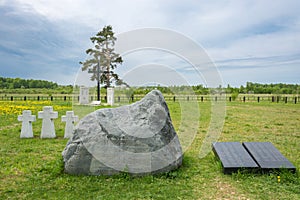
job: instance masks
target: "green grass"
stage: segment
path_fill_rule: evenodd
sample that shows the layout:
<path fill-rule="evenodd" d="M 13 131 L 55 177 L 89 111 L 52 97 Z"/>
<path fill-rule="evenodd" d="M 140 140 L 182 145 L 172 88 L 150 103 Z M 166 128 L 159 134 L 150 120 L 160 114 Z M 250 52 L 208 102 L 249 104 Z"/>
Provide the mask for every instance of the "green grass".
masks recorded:
<path fill-rule="evenodd" d="M 0 199 L 282 199 L 300 199 L 300 180 L 299 171 L 295 174 L 284 171 L 279 174 L 281 178 L 278 184 L 277 173 L 265 174 L 239 173 L 231 175 L 224 175 L 221 171 L 221 165 L 212 153 L 208 154 L 205 158 L 199 159 L 199 151 L 209 126 L 210 118 L 210 102 L 199 103 L 200 113 L 200 122 L 196 137 L 192 144 L 185 153 L 182 167 L 175 171 L 160 175 L 140 177 L 132 177 L 125 173 L 113 177 L 93 176 L 73 176 L 63 173 L 63 166 L 61 154 L 67 142 L 63 137 L 64 125 L 60 118 L 66 111 L 72 109 L 70 103 L 60 102 L 53 102 L 54 106 L 59 106 L 59 119 L 55 120 L 57 139 L 40 139 L 41 119 L 37 120 L 33 125 L 35 138 L 31 139 L 19 139 L 21 123 L 17 121 L 17 114 L 3 116 L 0 112 L 0 155 Z M 228 102 L 224 127 L 219 141 L 271 141 L 299 170 L 300 164 L 300 104 L 266 103 L 256 103 Z M 181 110 L 178 103 L 169 102 L 169 106 L 174 126 L 178 129 L 180 125 L 181 115 Z"/>

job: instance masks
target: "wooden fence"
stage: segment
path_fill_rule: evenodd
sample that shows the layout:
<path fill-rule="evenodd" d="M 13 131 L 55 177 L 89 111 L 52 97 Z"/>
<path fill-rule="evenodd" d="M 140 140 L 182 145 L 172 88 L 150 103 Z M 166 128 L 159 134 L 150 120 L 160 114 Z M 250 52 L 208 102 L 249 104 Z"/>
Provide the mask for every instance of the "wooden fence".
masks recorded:
<path fill-rule="evenodd" d="M 236 101 L 243 102 L 269 102 L 278 103 L 280 102 L 297 104 L 299 102 L 300 98 L 299 96 L 291 95 L 258 95 L 260 94 L 250 95 L 246 94 L 246 95 L 241 94 L 234 99 L 231 95 L 172 95 L 164 95 L 165 100 L 170 102 L 171 101 L 175 102 L 182 101 L 196 101 L 200 102 L 215 101 L 223 101 L 232 102 Z M 66 101 L 71 102 L 69 101 L 78 102 L 79 100 L 79 96 L 67 95 L 53 95 L 49 96 L 43 95 L 0 95 L 0 101 Z M 141 99 L 146 95 L 132 95 L 129 97 L 125 95 L 119 95 L 115 97 L 115 102 L 134 102 Z M 106 95 L 101 95 L 101 101 L 106 103 Z M 93 96 L 89 96 L 90 101 L 95 101 L 97 97 Z"/>

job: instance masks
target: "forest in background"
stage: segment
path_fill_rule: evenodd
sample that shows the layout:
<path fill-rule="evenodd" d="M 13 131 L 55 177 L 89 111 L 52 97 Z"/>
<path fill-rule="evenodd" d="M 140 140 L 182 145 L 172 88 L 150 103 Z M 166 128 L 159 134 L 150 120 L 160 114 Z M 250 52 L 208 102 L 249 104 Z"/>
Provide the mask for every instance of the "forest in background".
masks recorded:
<path fill-rule="evenodd" d="M 10 78 L 0 77 L 0 93 L 11 94 L 71 94 L 73 91 L 73 85 L 59 85 L 56 83 L 50 81 L 42 80 L 27 79 L 15 78 Z"/>
<path fill-rule="evenodd" d="M 10 78 L 0 77 L 0 93 L 11 94 L 15 93 L 16 94 L 71 94 L 73 91 L 73 85 L 59 85 L 54 82 L 43 80 L 26 79 L 16 78 Z M 294 84 L 276 83 L 266 84 L 247 82 L 245 86 L 235 87 L 230 86 L 229 84 L 225 87 L 219 86 L 219 89 L 223 89 L 225 93 L 230 94 L 299 94 L 300 90 L 300 85 Z M 202 85 L 190 86 L 173 86 L 165 87 L 158 85 L 157 86 L 137 87 L 131 87 L 134 94 L 145 94 L 154 89 L 159 89 L 162 93 L 169 94 L 173 94 L 177 92 L 185 93 L 183 91 L 191 91 L 191 86 L 195 94 L 201 95 L 205 95 L 211 92 L 210 88 L 208 88 Z"/>

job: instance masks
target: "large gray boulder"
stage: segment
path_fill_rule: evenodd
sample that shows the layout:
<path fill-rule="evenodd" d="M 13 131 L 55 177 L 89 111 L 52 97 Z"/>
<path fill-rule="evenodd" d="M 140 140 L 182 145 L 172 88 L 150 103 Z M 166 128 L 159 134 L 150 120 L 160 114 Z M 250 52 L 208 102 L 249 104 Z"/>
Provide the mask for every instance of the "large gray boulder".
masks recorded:
<path fill-rule="evenodd" d="M 64 168 L 65 172 L 71 174 L 100 175 L 110 175 L 118 173 L 122 171 L 136 175 L 153 174 L 165 172 L 178 168 L 182 163 L 182 149 L 177 135 L 172 124 L 168 108 L 163 96 L 160 91 L 154 90 L 149 93 L 141 100 L 133 104 L 116 108 L 100 109 L 84 117 L 77 125 L 74 131 L 74 135 L 68 142 L 63 152 Z"/>

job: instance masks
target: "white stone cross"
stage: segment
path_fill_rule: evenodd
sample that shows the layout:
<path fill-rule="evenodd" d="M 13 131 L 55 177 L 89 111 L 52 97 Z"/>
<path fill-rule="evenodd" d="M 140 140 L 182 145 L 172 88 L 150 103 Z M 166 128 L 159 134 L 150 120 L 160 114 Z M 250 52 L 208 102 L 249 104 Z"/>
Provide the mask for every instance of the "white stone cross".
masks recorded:
<path fill-rule="evenodd" d="M 75 116 L 73 111 L 68 111 L 67 110 L 66 115 L 65 115 L 61 117 L 62 122 L 66 122 L 64 137 L 65 138 L 71 138 L 73 133 L 74 127 L 74 123 L 79 120 L 78 116 Z"/>
<path fill-rule="evenodd" d="M 58 112 L 53 111 L 53 107 L 51 106 L 44 106 L 43 109 L 43 111 L 39 111 L 38 114 L 38 118 L 39 118 L 43 119 L 42 123 L 41 138 L 54 138 L 56 137 L 54 123 L 54 119 L 57 118 L 58 118 Z"/>
<path fill-rule="evenodd" d="M 35 115 L 31 115 L 31 110 L 23 110 L 22 115 L 19 115 L 18 117 L 18 121 L 22 121 L 22 125 L 20 138 L 33 138 L 32 123 L 34 121 L 36 121 L 36 117 Z"/>

